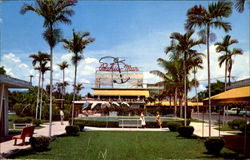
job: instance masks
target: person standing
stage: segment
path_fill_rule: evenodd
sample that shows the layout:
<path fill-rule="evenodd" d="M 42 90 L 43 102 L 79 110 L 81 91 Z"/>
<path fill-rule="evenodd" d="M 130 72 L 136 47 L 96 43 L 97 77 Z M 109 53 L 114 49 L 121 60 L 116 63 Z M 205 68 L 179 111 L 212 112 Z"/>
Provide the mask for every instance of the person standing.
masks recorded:
<path fill-rule="evenodd" d="M 162 128 L 162 121 L 161 121 L 159 112 L 157 112 L 156 119 L 157 122 L 160 128 Z"/>
<path fill-rule="evenodd" d="M 60 115 L 61 121 L 61 125 L 63 125 L 64 115 L 64 113 L 62 109 L 60 109 Z"/>
<path fill-rule="evenodd" d="M 145 128 L 146 126 L 146 124 L 144 114 L 142 111 L 141 114 L 140 118 L 142 127 Z"/>

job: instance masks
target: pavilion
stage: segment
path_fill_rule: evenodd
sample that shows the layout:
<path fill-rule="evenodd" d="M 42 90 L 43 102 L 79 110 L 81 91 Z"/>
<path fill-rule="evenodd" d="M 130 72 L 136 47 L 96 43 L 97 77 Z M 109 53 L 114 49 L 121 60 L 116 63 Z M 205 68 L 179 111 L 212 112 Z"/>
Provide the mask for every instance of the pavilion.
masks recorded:
<path fill-rule="evenodd" d="M 9 106 L 8 99 L 8 89 L 15 89 L 13 88 L 23 89 L 32 88 L 32 86 L 29 82 L 14 78 L 10 77 L 6 75 L 0 75 L 0 135 L 1 137 L 4 136 L 8 135 L 8 110 Z"/>

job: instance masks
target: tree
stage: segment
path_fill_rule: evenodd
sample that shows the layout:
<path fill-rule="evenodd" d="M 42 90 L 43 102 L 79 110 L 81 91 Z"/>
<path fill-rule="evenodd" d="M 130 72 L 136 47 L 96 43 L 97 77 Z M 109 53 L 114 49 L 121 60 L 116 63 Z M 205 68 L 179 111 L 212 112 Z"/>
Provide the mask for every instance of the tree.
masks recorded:
<path fill-rule="evenodd" d="M 38 89 L 37 97 L 36 112 L 35 118 L 37 119 L 38 117 L 39 100 L 40 98 L 40 83 L 42 71 L 41 72 L 42 67 L 46 65 L 47 61 L 51 60 L 50 59 L 50 56 L 46 53 L 44 53 L 40 51 L 39 50 L 37 54 L 32 54 L 28 57 L 33 58 L 32 64 L 35 68 L 35 69 L 39 71 Z M 37 65 L 38 63 L 38 67 Z"/>
<path fill-rule="evenodd" d="M 231 26 L 229 22 L 222 21 L 224 20 L 222 19 L 228 17 L 231 15 L 232 11 L 232 3 L 229 1 L 217 1 L 219 2 L 214 2 L 210 4 L 209 3 L 208 9 L 207 9 L 201 5 L 196 5 L 188 10 L 187 13 L 187 19 L 185 24 L 185 28 L 190 30 L 196 27 L 202 28 L 204 27 L 206 31 L 206 36 L 205 34 L 207 49 L 207 54 L 208 74 L 208 83 L 209 97 L 208 95 L 209 101 L 209 137 L 211 137 L 211 94 L 210 73 L 210 54 L 209 50 L 210 32 L 211 27 L 214 28 L 223 28 L 225 32 L 229 32 L 231 30 Z"/>
<path fill-rule="evenodd" d="M 234 6 L 236 10 L 240 13 L 242 13 L 244 11 L 245 1 L 246 0 L 234 0 Z M 250 2 L 249 0 L 248 2 Z"/>
<path fill-rule="evenodd" d="M 187 65 L 186 66 L 187 60 L 188 58 L 192 57 L 192 54 L 197 53 L 197 51 L 192 49 L 194 47 L 201 44 L 205 44 L 204 43 L 202 39 L 198 40 L 195 40 L 191 38 L 194 32 L 194 30 L 188 30 L 185 34 L 181 35 L 183 34 L 176 32 L 172 33 L 170 37 L 172 40 L 172 44 L 168 47 L 166 49 L 166 54 L 170 52 L 171 51 L 176 51 L 176 54 L 180 54 L 180 58 L 184 59 L 183 60 L 184 79 L 184 110 L 185 114 L 184 115 L 185 120 L 185 124 L 186 126 L 186 121 L 187 103 L 187 76 L 189 73 L 189 71 Z"/>
<path fill-rule="evenodd" d="M 76 95 L 77 94 L 81 93 L 79 92 L 85 87 L 81 84 L 83 83 L 78 83 L 78 85 L 77 83 L 75 87 L 74 85 L 76 91 Z"/>
<path fill-rule="evenodd" d="M 44 18 L 44 22 L 43 25 L 46 29 L 46 30 L 43 35 L 44 38 L 49 45 L 50 47 L 50 59 L 51 57 L 50 66 L 50 105 L 49 110 L 50 114 L 49 119 L 50 123 L 49 128 L 49 136 L 51 136 L 52 118 L 52 97 L 53 77 L 53 49 L 57 43 L 58 43 L 60 30 L 59 29 L 55 29 L 55 26 L 59 23 L 71 24 L 71 20 L 68 18 L 71 17 L 74 13 L 74 12 L 70 7 L 75 5 L 77 2 L 77 0 L 36 0 L 36 6 L 24 4 L 20 12 L 21 14 L 25 14 L 27 11 L 31 11 L 36 13 Z"/>
<path fill-rule="evenodd" d="M 77 71 L 77 67 L 80 60 L 83 59 L 83 51 L 90 42 L 91 44 L 94 40 L 93 38 L 89 37 L 90 33 L 88 32 L 75 32 L 73 29 L 73 38 L 71 39 L 62 39 L 62 42 L 64 42 L 64 46 L 63 47 L 69 51 L 73 52 L 73 55 L 71 59 L 72 63 L 75 67 L 74 74 L 74 84 L 73 86 L 76 86 Z M 72 120 L 71 125 L 73 125 L 74 111 L 74 104 L 73 102 L 72 113 Z M 74 97 L 73 95 L 73 101 L 75 101 L 76 88 L 74 87 L 73 88 Z"/>
<path fill-rule="evenodd" d="M 225 52 L 225 57 L 220 60 L 222 61 L 219 61 L 219 66 L 221 67 L 224 62 L 225 64 L 225 82 L 224 80 L 225 86 L 225 90 L 226 92 L 227 76 L 227 71 L 229 68 L 228 61 L 230 61 L 226 58 L 230 51 L 229 50 L 229 46 L 230 46 L 235 43 L 238 43 L 238 40 L 235 39 L 231 40 L 231 36 L 230 35 L 226 35 L 223 39 L 223 40 L 224 41 L 215 43 L 215 46 L 217 46 L 216 48 L 216 52 Z"/>
<path fill-rule="evenodd" d="M 6 73 L 6 69 L 5 71 L 4 66 L 3 66 L 1 67 L 0 68 L 0 74 L 1 74 L 5 75 Z"/>
<path fill-rule="evenodd" d="M 43 107 L 42 103 L 43 105 L 43 99 L 42 101 L 43 97 L 43 93 L 44 89 L 43 88 L 44 80 L 44 76 L 45 72 L 50 70 L 50 68 L 46 66 L 47 64 L 47 62 L 44 62 L 40 67 L 40 69 L 42 77 L 41 93 L 40 108 L 40 112 L 39 117 L 40 121 L 42 117 L 42 105 Z"/>
<path fill-rule="evenodd" d="M 69 67 L 69 64 L 65 61 L 64 61 L 60 64 L 57 65 L 60 67 L 60 71 L 61 69 L 63 73 L 62 86 L 62 91 L 63 89 L 62 94 L 62 99 L 64 99 L 65 92 L 65 88 L 64 83 L 65 85 L 64 81 L 65 77 L 65 69 Z M 61 107 L 62 109 L 63 102 L 62 100 Z"/>
<path fill-rule="evenodd" d="M 227 62 L 228 64 L 228 65 L 227 69 L 229 74 L 228 73 L 229 86 L 231 83 L 230 79 L 231 77 L 231 73 L 233 62 L 233 61 L 232 57 L 238 55 L 242 55 L 243 53 L 242 49 L 237 48 L 233 48 L 233 50 L 228 52 L 228 54 L 223 55 L 218 58 L 219 64 L 221 67 L 222 63 Z"/>

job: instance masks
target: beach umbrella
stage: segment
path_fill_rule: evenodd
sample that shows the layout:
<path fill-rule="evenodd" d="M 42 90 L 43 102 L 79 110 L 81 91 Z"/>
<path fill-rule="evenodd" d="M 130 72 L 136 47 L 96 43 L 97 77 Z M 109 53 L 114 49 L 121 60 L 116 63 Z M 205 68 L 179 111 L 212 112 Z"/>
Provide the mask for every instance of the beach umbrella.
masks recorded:
<path fill-rule="evenodd" d="M 118 106 L 119 108 L 120 105 L 116 102 L 112 102 L 112 104 Z"/>
<path fill-rule="evenodd" d="M 101 105 L 102 110 L 104 108 L 109 108 L 111 106 L 110 103 L 105 101 L 106 102 L 102 102 Z"/>
<path fill-rule="evenodd" d="M 97 105 L 98 103 L 97 102 L 93 102 L 91 106 L 91 109 L 94 109 Z"/>
<path fill-rule="evenodd" d="M 130 107 L 130 105 L 126 102 L 122 102 L 121 105 L 126 105 L 124 106 Z"/>

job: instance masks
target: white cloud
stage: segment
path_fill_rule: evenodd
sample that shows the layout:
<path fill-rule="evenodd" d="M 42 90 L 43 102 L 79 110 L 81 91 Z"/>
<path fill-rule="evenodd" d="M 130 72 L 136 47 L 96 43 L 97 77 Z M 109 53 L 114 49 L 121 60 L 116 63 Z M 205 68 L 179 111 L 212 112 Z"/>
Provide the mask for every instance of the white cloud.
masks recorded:
<path fill-rule="evenodd" d="M 19 64 L 18 67 L 21 68 L 28 68 L 28 65 L 23 63 L 21 64 Z"/>
<path fill-rule="evenodd" d="M 93 58 L 88 57 L 84 59 L 84 62 L 87 64 L 94 63 L 98 63 L 99 62 L 98 59 L 94 58 Z"/>
<path fill-rule="evenodd" d="M 15 62 L 13 63 L 17 63 L 21 62 L 20 58 L 18 58 L 15 54 L 11 53 L 7 54 L 4 54 L 3 56 L 3 60 L 10 61 Z"/>
<path fill-rule="evenodd" d="M 4 22 L 3 21 L 2 17 L 1 19 L 0 17 L 0 23 Z"/>

